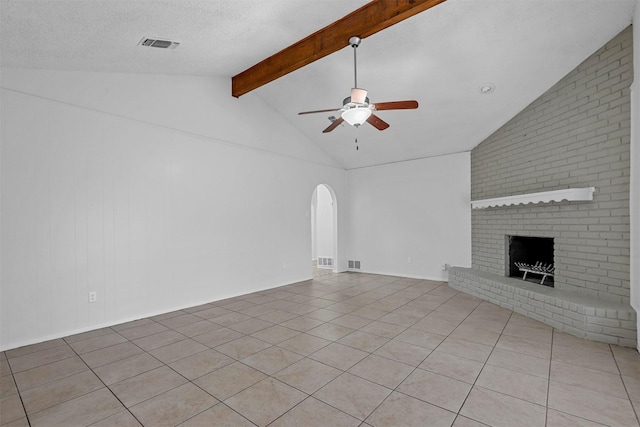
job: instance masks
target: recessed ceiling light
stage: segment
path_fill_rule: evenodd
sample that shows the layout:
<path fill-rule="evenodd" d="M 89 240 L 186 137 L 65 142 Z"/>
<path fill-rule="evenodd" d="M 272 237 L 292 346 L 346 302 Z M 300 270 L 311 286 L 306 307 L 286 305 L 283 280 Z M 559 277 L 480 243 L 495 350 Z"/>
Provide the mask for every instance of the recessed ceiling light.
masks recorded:
<path fill-rule="evenodd" d="M 479 92 L 482 94 L 490 94 L 494 92 L 495 90 L 495 84 L 491 83 L 483 83 L 479 88 Z"/>

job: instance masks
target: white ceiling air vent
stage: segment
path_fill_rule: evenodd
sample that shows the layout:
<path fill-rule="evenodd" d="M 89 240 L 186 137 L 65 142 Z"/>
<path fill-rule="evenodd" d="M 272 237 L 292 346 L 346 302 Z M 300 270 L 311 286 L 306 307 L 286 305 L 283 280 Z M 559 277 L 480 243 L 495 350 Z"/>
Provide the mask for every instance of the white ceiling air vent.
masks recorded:
<path fill-rule="evenodd" d="M 143 46 L 160 48 L 167 49 L 174 49 L 178 47 L 180 43 L 166 40 L 156 39 L 144 37 L 137 45 Z"/>

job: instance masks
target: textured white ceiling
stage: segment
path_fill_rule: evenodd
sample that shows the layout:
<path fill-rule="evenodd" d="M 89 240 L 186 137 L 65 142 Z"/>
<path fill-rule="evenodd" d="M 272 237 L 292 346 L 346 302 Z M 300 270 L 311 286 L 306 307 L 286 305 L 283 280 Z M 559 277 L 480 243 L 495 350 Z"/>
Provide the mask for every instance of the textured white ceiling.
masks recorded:
<path fill-rule="evenodd" d="M 297 116 L 299 111 L 339 107 L 353 85 L 352 52 L 350 46 L 254 91 L 261 98 L 347 169 L 470 150 L 530 103 L 592 53 L 630 24 L 636 0 L 449 0 L 444 3 L 363 40 L 358 52 L 358 84 L 368 90 L 371 102 L 417 99 L 421 108 L 410 111 L 384 111 L 377 113 L 392 126 L 381 132 L 365 124 L 358 131 L 359 151 L 354 150 L 355 129 L 345 124 L 328 134 L 320 133 L 329 123 L 328 114 Z M 0 0 L 0 60 L 3 67 L 138 73 L 232 76 L 367 3 L 360 0 Z M 161 37 L 182 43 L 177 50 L 142 49 L 136 45 L 142 37 Z M 496 84 L 495 94 L 481 95 L 478 89 L 485 81 Z"/>

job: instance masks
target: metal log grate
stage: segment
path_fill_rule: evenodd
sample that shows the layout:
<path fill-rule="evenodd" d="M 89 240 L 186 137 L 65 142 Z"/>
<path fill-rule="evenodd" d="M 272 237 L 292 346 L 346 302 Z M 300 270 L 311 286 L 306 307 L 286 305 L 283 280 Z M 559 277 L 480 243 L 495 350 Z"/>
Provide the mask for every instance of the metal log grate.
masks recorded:
<path fill-rule="evenodd" d="M 518 262 L 514 263 L 523 274 L 523 280 L 526 280 L 527 273 L 542 275 L 542 278 L 540 284 L 544 284 L 545 279 L 548 277 L 554 277 L 555 268 L 553 264 L 545 264 L 538 262 L 534 265 Z"/>

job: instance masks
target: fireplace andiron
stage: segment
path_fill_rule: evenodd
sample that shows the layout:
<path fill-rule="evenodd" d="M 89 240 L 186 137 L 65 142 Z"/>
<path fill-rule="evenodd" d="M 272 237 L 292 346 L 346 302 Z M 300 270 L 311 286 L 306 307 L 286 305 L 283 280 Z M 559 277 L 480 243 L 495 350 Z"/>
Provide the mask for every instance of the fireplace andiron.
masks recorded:
<path fill-rule="evenodd" d="M 520 271 L 524 273 L 523 280 L 526 280 L 527 273 L 532 273 L 537 274 L 543 276 L 541 280 L 540 284 L 544 284 L 545 279 L 549 276 L 554 278 L 555 267 L 551 264 L 543 264 L 540 262 L 538 262 L 534 265 L 518 262 L 513 263 L 517 266 Z"/>

